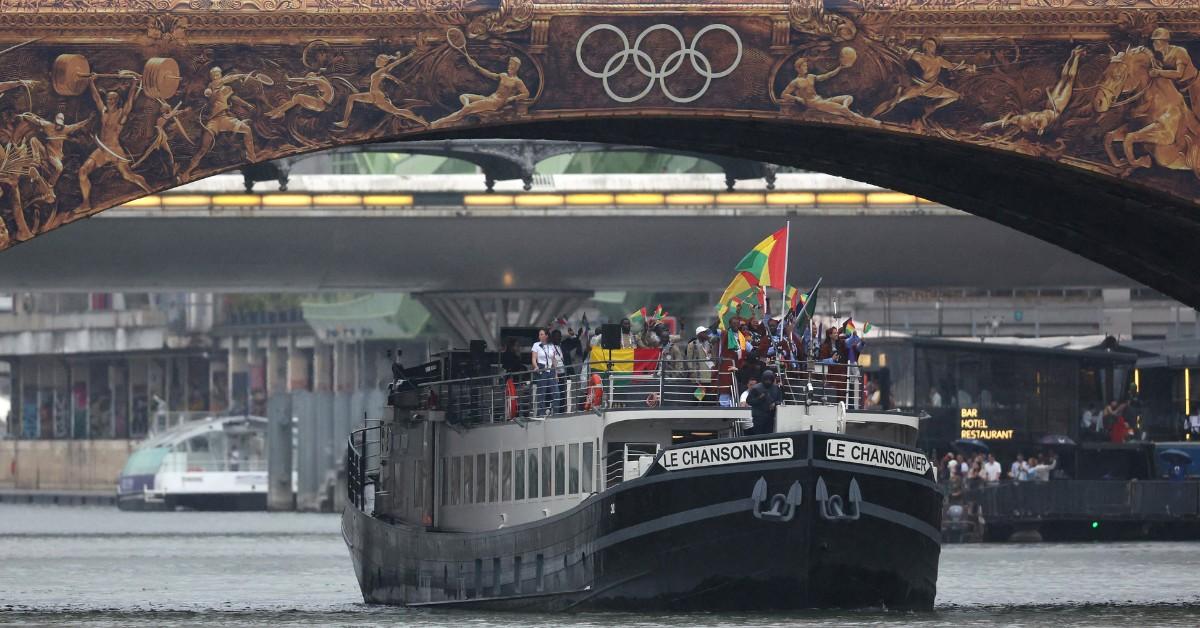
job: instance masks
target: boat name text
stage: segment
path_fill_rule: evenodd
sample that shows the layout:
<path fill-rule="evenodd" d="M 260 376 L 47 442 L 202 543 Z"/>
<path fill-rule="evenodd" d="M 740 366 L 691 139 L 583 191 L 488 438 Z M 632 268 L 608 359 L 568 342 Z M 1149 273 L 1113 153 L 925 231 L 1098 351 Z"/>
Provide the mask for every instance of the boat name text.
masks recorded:
<path fill-rule="evenodd" d="M 659 462 L 666 470 L 676 470 L 721 465 L 772 460 L 789 459 L 793 457 L 793 444 L 789 438 L 701 446 L 668 450 L 663 453 Z"/>
<path fill-rule="evenodd" d="M 867 465 L 909 472 L 919 475 L 925 475 L 931 467 L 930 461 L 922 453 L 862 443 L 830 439 L 826 445 L 826 456 L 828 460 Z"/>

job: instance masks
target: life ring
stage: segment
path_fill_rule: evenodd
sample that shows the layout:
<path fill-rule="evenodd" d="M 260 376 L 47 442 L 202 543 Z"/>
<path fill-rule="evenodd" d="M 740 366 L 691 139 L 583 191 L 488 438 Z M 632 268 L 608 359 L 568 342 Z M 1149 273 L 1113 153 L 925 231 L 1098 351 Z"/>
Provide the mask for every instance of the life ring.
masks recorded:
<path fill-rule="evenodd" d="M 591 374 L 590 383 L 587 398 L 584 405 L 584 409 L 588 410 L 600 408 L 603 401 L 603 385 L 601 377 L 597 374 Z"/>
<path fill-rule="evenodd" d="M 511 420 L 515 419 L 518 413 L 519 406 L 516 389 L 513 379 L 511 377 L 506 380 L 505 388 L 506 398 L 506 419 Z"/>

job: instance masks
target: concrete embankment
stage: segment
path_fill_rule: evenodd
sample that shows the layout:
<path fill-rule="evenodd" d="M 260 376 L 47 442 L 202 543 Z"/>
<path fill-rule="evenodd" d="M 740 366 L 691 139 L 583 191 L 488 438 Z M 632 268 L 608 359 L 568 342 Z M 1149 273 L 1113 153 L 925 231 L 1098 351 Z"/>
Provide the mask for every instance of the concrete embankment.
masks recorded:
<path fill-rule="evenodd" d="M 67 495 L 93 492 L 114 493 L 118 476 L 128 457 L 136 445 L 136 441 L 124 440 L 9 440 L 0 442 L 0 490 L 39 491 Z"/>

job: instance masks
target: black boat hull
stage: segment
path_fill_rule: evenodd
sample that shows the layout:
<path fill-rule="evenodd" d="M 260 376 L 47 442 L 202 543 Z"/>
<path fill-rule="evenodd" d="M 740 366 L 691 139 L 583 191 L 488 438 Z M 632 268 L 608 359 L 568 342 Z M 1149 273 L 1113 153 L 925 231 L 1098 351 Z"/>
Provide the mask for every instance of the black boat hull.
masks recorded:
<path fill-rule="evenodd" d="M 929 610 L 934 602 L 940 544 L 941 494 L 927 475 L 828 460 L 824 454 L 829 434 L 790 435 L 799 451 L 793 459 L 666 471 L 656 464 L 653 472 L 588 499 L 574 509 L 536 523 L 483 533 L 441 532 L 407 524 L 386 522 L 349 506 L 343 515 L 343 529 L 365 600 L 370 603 L 542 611 L 603 609 L 620 610 L 769 610 L 882 607 L 890 609 Z M 863 440 L 836 436 L 842 442 Z"/>

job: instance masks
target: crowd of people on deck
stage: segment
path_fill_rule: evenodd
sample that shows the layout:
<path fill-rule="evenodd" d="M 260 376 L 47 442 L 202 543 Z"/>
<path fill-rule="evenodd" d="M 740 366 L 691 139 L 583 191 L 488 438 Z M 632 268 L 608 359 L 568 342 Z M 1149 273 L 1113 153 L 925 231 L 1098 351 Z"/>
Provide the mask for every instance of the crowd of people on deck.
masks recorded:
<path fill-rule="evenodd" d="M 796 325 L 796 316 L 790 315 L 781 323 L 780 319 L 731 318 L 728 329 L 701 325 L 685 341 L 680 334 L 672 334 L 666 321 L 653 319 L 636 328 L 630 318 L 620 319 L 619 349 L 655 349 L 655 363 L 648 370 L 671 384 L 660 399 L 651 396 L 646 399 L 648 406 L 663 403 L 702 403 L 727 406 L 744 405 L 752 407 L 761 394 L 749 394 L 757 387 L 761 393 L 771 397 L 780 370 L 805 370 L 813 364 L 833 366 L 855 364 L 866 343 L 854 332 L 852 323 L 827 328 L 808 324 Z M 603 346 L 600 330 L 576 329 L 560 321 L 563 325 L 539 330 L 538 340 L 528 349 L 529 358 L 523 359 L 523 349 L 515 338 L 507 338 L 499 360 L 503 372 L 522 383 L 534 383 L 537 387 L 536 413 L 540 416 L 562 409 L 567 382 L 574 379 L 583 388 L 591 384 L 589 375 L 608 370 L 607 365 L 591 364 L 592 347 Z M 767 371 L 773 376 L 767 386 Z"/>

